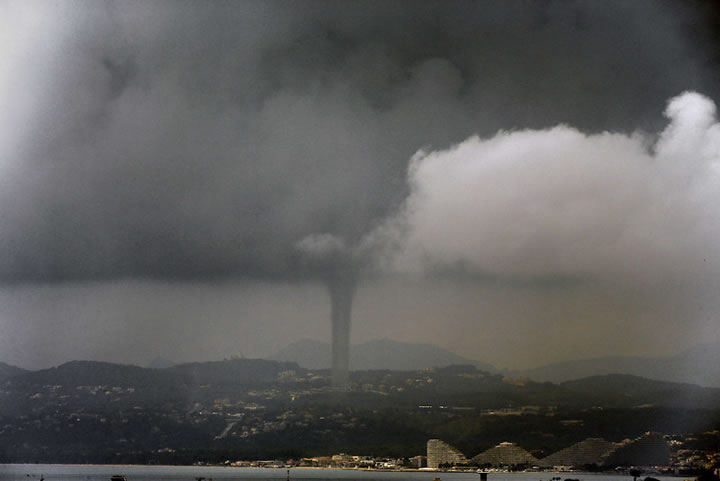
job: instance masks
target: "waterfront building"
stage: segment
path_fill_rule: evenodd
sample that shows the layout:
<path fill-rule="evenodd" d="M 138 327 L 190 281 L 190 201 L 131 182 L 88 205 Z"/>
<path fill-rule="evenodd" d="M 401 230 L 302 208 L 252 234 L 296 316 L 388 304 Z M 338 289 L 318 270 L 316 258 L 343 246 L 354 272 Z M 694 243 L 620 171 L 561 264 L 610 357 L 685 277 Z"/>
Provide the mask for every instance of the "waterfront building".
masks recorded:
<path fill-rule="evenodd" d="M 427 467 L 427 457 L 425 456 L 420 455 L 409 458 L 409 462 L 412 467 L 419 468 Z"/>
<path fill-rule="evenodd" d="M 589 438 L 584 440 L 548 456 L 538 461 L 538 465 L 543 467 L 566 466 L 581 468 L 587 466 L 595 465 L 599 466 L 603 464 L 607 455 L 618 447 L 618 444 L 599 438 Z"/>
<path fill-rule="evenodd" d="M 652 432 L 648 432 L 643 435 L 633 440 L 626 440 L 619 444 L 615 450 L 608 454 L 603 463 L 606 466 L 666 466 L 670 464 L 670 447 L 662 434 Z"/>
<path fill-rule="evenodd" d="M 511 442 L 504 442 L 484 452 L 479 454 L 472 458 L 471 463 L 475 465 L 482 466 L 502 467 L 505 466 L 520 466 L 524 465 L 531 466 L 537 464 L 537 459 L 524 449 Z"/>
<path fill-rule="evenodd" d="M 427 443 L 427 464 L 428 468 L 436 469 L 443 465 L 463 465 L 468 463 L 468 459 L 460 451 L 446 443 L 438 439 L 430 439 Z"/>

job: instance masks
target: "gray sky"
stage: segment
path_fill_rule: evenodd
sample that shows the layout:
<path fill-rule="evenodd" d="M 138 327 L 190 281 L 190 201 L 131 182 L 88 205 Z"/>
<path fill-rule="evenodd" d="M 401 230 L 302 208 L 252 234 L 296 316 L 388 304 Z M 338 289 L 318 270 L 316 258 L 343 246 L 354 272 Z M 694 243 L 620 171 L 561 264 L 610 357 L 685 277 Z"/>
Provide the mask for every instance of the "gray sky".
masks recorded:
<path fill-rule="evenodd" d="M 160 355 L 177 361 L 215 359 L 237 353 L 262 357 L 298 338 L 329 338 L 328 296 L 319 282 L 323 267 L 304 263 L 297 243 L 323 233 L 373 251 L 354 305 L 353 341 L 380 338 L 436 343 L 464 355 L 509 367 L 525 367 L 556 360 L 613 354 L 659 354 L 678 351 L 701 340 L 719 339 L 717 289 L 720 259 L 717 245 L 720 143 L 713 102 L 720 101 L 720 66 L 702 2 L 625 1 L 463 2 L 283 2 L 31 2 L 0 0 L 0 361 L 38 368 L 80 358 L 142 363 Z"/>

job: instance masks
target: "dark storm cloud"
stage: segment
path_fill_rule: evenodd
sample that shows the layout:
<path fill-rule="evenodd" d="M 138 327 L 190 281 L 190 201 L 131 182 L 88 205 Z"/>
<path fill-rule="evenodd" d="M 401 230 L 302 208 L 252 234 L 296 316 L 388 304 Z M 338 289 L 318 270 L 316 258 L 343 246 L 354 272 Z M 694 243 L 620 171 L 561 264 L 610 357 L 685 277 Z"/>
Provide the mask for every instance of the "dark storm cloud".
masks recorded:
<path fill-rule="evenodd" d="M 584 131 L 656 129 L 667 98 L 691 88 L 713 95 L 714 77 L 707 63 L 713 52 L 688 34 L 699 29 L 700 16 L 686 4 L 658 2 L 436 2 L 407 4 L 399 2 L 248 2 L 5 2 L 1 39 L 11 52 L 0 66 L 0 105 L 5 116 L 0 131 L 0 277 L 6 282 L 128 277 L 207 278 L 230 276 L 295 277 L 303 270 L 295 245 L 310 234 L 331 233 L 353 245 L 402 204 L 409 192 L 406 175 L 409 158 L 421 147 L 444 148 L 473 134 L 490 135 L 500 129 L 543 128 L 566 122 Z"/>

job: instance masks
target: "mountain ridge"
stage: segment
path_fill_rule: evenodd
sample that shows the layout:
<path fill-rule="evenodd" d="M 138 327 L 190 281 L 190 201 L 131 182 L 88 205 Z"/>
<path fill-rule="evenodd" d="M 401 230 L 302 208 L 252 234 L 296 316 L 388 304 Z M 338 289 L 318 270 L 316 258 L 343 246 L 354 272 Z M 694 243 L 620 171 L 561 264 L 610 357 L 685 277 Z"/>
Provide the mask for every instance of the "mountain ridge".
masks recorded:
<path fill-rule="evenodd" d="M 508 379 L 464 364 L 413 371 L 366 370 L 350 372 L 351 390 L 342 393 L 330 387 L 330 370 L 309 371 L 289 362 L 250 359 L 227 359 L 155 369 L 96 361 L 73 361 L 51 368 L 18 376 L 0 384 L 0 410 L 3 414 L 3 429 L 0 435 L 0 461 L 98 462 L 103 460 L 147 462 L 147 457 L 170 464 L 176 452 L 188 464 L 200 454 L 226 460 L 228 451 L 270 460 L 266 453 L 303 449 L 311 439 L 312 445 L 302 456 L 343 446 L 406 450 L 408 454 L 420 452 L 429 438 L 442 437 L 464 450 L 509 439 L 525 448 L 542 449 L 559 449 L 586 438 L 601 438 L 616 441 L 651 431 L 668 433 L 703 432 L 713 429 L 720 413 L 720 389 L 650 380 L 623 375 L 589 378 L 560 385 Z M 393 446 L 373 444 L 375 439 L 385 439 L 390 432 Z"/>
<path fill-rule="evenodd" d="M 0 361 L 0 382 L 2 382 L 13 377 L 29 372 L 28 370 L 9 364 Z"/>
<path fill-rule="evenodd" d="M 517 377 L 528 377 L 536 381 L 560 383 L 576 379 L 612 374 L 624 374 L 662 381 L 692 384 L 709 387 L 720 387 L 720 343 L 710 342 L 695 345 L 675 355 L 655 357 L 627 356 L 608 356 L 570 361 L 563 361 L 525 370 L 504 370 L 505 375 Z"/>
<path fill-rule="evenodd" d="M 358 344 L 350 345 L 350 370 L 380 370 L 385 369 L 403 371 L 419 370 L 435 367 L 444 367 L 452 365 L 471 365 L 479 369 L 493 373 L 501 372 L 492 364 L 463 357 L 444 348 L 428 343 L 409 343 L 385 339 L 377 339 Z M 330 367 L 331 347 L 329 343 L 310 339 L 303 339 L 292 343 L 267 358 L 271 360 L 295 362 L 304 368 L 313 369 L 326 369 Z"/>
<path fill-rule="evenodd" d="M 456 354 L 449 350 L 432 344 L 418 343 L 408 343 L 386 339 L 379 339 L 351 346 L 350 361 L 351 370 L 371 370 L 375 369 L 412 370 L 461 364 L 472 365 L 484 371 L 516 378 L 529 378 L 537 382 L 561 383 L 589 377 L 614 374 L 635 376 L 660 381 L 691 384 L 708 387 L 720 387 L 720 343 L 700 343 L 675 355 L 654 357 L 630 356 L 611 356 L 556 362 L 529 369 L 503 369 L 486 362 L 470 359 Z M 330 363 L 330 345 L 323 341 L 304 339 L 290 344 L 267 358 L 272 360 L 291 361 L 309 369 L 327 369 Z"/>

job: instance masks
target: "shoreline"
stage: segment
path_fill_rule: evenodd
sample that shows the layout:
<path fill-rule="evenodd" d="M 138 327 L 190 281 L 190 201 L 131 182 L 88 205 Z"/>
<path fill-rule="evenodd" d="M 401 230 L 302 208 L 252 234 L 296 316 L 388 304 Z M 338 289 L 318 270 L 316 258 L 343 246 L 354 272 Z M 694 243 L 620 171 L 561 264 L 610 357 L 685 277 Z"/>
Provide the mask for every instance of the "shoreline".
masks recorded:
<path fill-rule="evenodd" d="M 85 464 L 75 463 L 0 463 L 0 468 L 5 467 L 33 466 L 84 467 L 102 468 L 107 467 L 117 468 L 198 469 L 208 468 L 215 469 L 258 470 L 275 470 L 285 472 L 289 470 L 316 470 L 391 473 L 395 472 L 408 473 L 425 473 L 432 474 L 436 473 L 455 474 L 478 474 L 482 472 L 491 474 L 520 474 L 524 475 L 537 474 L 572 475 L 585 474 L 595 476 L 628 476 L 625 472 L 611 471 L 588 472 L 579 470 L 575 471 L 540 470 L 516 471 L 489 469 L 491 470 L 469 469 L 465 470 L 421 468 L 395 468 L 391 469 L 371 468 L 319 466 L 320 467 L 304 466 L 278 467 L 274 466 L 247 466 L 213 465 L 178 465 L 156 464 L 101 464 L 89 463 Z M 695 475 L 688 476 L 663 473 L 659 476 L 678 479 L 694 479 Z M 649 469 L 643 470 L 643 474 L 657 474 L 657 470 Z"/>

